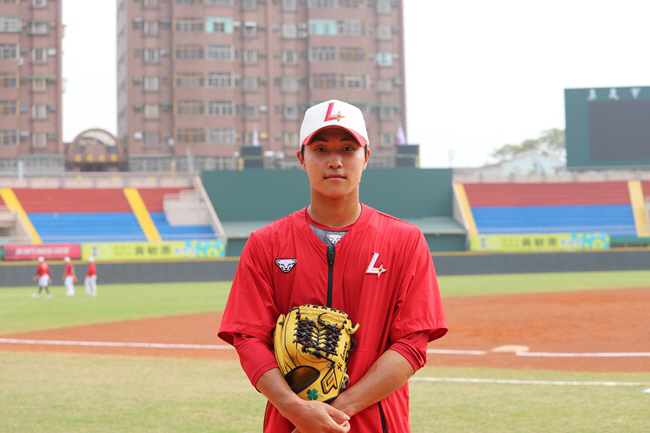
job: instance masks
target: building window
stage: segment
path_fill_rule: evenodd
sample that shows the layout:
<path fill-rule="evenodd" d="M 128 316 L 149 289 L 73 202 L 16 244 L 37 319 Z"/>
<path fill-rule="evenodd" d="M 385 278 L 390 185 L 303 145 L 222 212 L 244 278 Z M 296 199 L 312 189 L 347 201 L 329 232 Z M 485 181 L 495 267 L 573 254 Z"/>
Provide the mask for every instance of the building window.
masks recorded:
<path fill-rule="evenodd" d="M 157 36 L 159 33 L 159 22 L 157 21 L 145 21 L 143 27 L 143 35 L 148 36 Z"/>
<path fill-rule="evenodd" d="M 233 29 L 232 18 L 228 17 L 207 17 L 205 31 L 208 33 L 225 33 L 229 34 L 233 33 Z"/>
<path fill-rule="evenodd" d="M 50 33 L 50 23 L 47 21 L 29 21 L 28 33 L 32 35 L 46 35 Z"/>
<path fill-rule="evenodd" d="M 31 90 L 34 91 L 45 91 L 47 88 L 47 82 L 46 78 L 40 77 L 36 77 L 32 79 L 31 84 Z"/>
<path fill-rule="evenodd" d="M 368 83 L 367 76 L 362 74 L 340 74 L 339 79 L 339 89 L 358 90 L 366 90 Z"/>
<path fill-rule="evenodd" d="M 393 89 L 393 83 L 392 79 L 380 79 L 376 81 L 377 91 L 380 93 L 391 93 Z"/>
<path fill-rule="evenodd" d="M 184 101 L 176 101 L 176 115 L 204 115 L 204 102 L 199 100 L 186 100 Z"/>
<path fill-rule="evenodd" d="M 205 142 L 205 133 L 204 129 L 200 128 L 180 128 L 176 130 L 176 143 L 200 143 Z"/>
<path fill-rule="evenodd" d="M 193 44 L 191 45 L 177 45 L 175 49 L 176 59 L 200 59 L 204 58 L 204 50 L 202 46 Z"/>
<path fill-rule="evenodd" d="M 0 59 L 17 59 L 19 50 L 18 49 L 18 45 L 16 44 L 0 44 Z"/>
<path fill-rule="evenodd" d="M 204 32 L 204 20 L 201 18 L 177 18 L 175 24 L 175 28 L 176 32 L 183 33 Z"/>
<path fill-rule="evenodd" d="M 388 52 L 378 52 L 376 56 L 376 61 L 378 66 L 385 67 L 389 67 L 393 65 L 393 57 L 392 53 Z"/>
<path fill-rule="evenodd" d="M 33 148 L 45 148 L 47 144 L 47 140 L 46 133 L 32 133 L 31 136 L 31 143 Z"/>
<path fill-rule="evenodd" d="M 299 142 L 299 134 L 296 132 L 285 132 L 283 135 L 283 143 L 285 147 L 296 147 Z"/>
<path fill-rule="evenodd" d="M 311 89 L 332 89 L 336 88 L 336 74 L 312 74 L 311 83 Z"/>
<path fill-rule="evenodd" d="M 288 104 L 283 106 L 283 115 L 284 119 L 290 119 L 288 120 L 298 119 L 298 105 L 292 104 Z"/>
<path fill-rule="evenodd" d="M 47 106 L 44 104 L 33 104 L 31 107 L 31 118 L 34 119 L 45 119 L 47 116 Z"/>
<path fill-rule="evenodd" d="M 382 120 L 390 120 L 395 118 L 396 114 L 396 109 L 392 106 L 380 106 L 379 109 L 379 118 Z"/>
<path fill-rule="evenodd" d="M 20 33 L 22 30 L 22 16 L 0 16 L 0 33 Z"/>
<path fill-rule="evenodd" d="M 176 0 L 176 3 L 179 4 L 199 4 L 203 3 L 203 0 Z"/>
<path fill-rule="evenodd" d="M 235 144 L 235 130 L 231 128 L 210 128 L 208 131 L 208 137 L 209 143 L 214 144 Z"/>
<path fill-rule="evenodd" d="M 257 23 L 255 22 L 244 22 L 242 28 L 243 36 L 246 37 L 255 37 L 257 34 Z"/>
<path fill-rule="evenodd" d="M 158 0 L 142 0 L 142 7 L 145 8 L 154 8 L 158 7 Z"/>
<path fill-rule="evenodd" d="M 376 7 L 376 9 L 377 13 L 390 14 L 391 12 L 391 0 L 377 0 Z"/>
<path fill-rule="evenodd" d="M 258 109 L 258 105 L 254 103 L 246 103 L 243 107 L 243 117 L 246 119 L 257 119 L 259 116 Z"/>
<path fill-rule="evenodd" d="M 285 10 L 296 10 L 297 6 L 297 4 L 296 0 L 282 0 L 282 9 Z"/>
<path fill-rule="evenodd" d="M 365 30 L 363 21 L 359 20 L 344 20 L 338 22 L 338 33 L 342 35 L 351 36 L 361 36 L 365 34 Z"/>
<path fill-rule="evenodd" d="M 296 64 L 298 61 L 298 55 L 297 51 L 293 50 L 283 50 L 282 53 L 282 62 L 285 64 Z"/>
<path fill-rule="evenodd" d="M 234 58 L 234 46 L 230 45 L 207 45 L 206 50 L 206 58 L 211 60 L 215 60 L 232 61 Z"/>
<path fill-rule="evenodd" d="M 13 72 L 0 72 L 0 87 L 9 87 L 13 88 L 18 87 L 17 73 Z"/>
<path fill-rule="evenodd" d="M 258 52 L 259 51 L 255 50 L 245 49 L 247 50 L 243 50 L 242 55 L 243 62 L 246 64 L 253 64 L 257 63 L 258 59 Z"/>
<path fill-rule="evenodd" d="M 235 105 L 233 101 L 208 101 L 208 114 L 210 115 L 222 117 L 231 117 L 235 115 Z"/>
<path fill-rule="evenodd" d="M 392 30 L 390 25 L 378 25 L 376 35 L 377 33 L 377 38 L 381 40 L 390 40 L 392 36 Z"/>
<path fill-rule="evenodd" d="M 147 48 L 142 51 L 143 59 L 143 61 L 147 63 L 157 63 L 159 60 L 159 53 L 158 49 L 152 48 L 154 49 L 148 48 Z"/>
<path fill-rule="evenodd" d="M 0 145 L 17 145 L 18 143 L 19 138 L 19 134 L 18 130 L 6 130 L 0 129 Z"/>
<path fill-rule="evenodd" d="M 33 48 L 32 51 L 32 61 L 35 63 L 43 63 L 47 61 L 47 49 L 45 48 Z"/>
<path fill-rule="evenodd" d="M 297 24 L 295 23 L 283 23 L 282 26 L 282 37 L 285 38 L 296 38 L 297 36 Z"/>
<path fill-rule="evenodd" d="M 364 48 L 350 47 L 341 47 L 339 50 L 340 60 L 345 61 L 365 61 L 366 57 L 365 50 Z"/>
<path fill-rule="evenodd" d="M 47 0 L 32 0 L 32 6 L 35 7 L 45 7 L 47 4 Z"/>
<path fill-rule="evenodd" d="M 245 91 L 249 92 L 253 92 L 258 90 L 258 77 L 254 77 L 248 76 L 250 77 L 243 77 L 242 82 L 242 89 Z"/>
<path fill-rule="evenodd" d="M 183 88 L 198 88 L 204 86 L 204 78 L 202 73 L 177 73 L 175 79 L 176 87 Z"/>
<path fill-rule="evenodd" d="M 145 76 L 143 82 L 143 87 L 144 91 L 155 91 L 159 90 L 159 77 L 157 76 Z"/>
<path fill-rule="evenodd" d="M 0 100 L 0 115 L 5 116 L 16 115 L 17 113 L 17 101 L 13 100 Z"/>
<path fill-rule="evenodd" d="M 337 35 L 337 24 L 336 20 L 330 19 L 309 19 L 309 33 L 312 35 Z"/>
<path fill-rule="evenodd" d="M 281 88 L 282 92 L 291 93 L 298 92 L 300 88 L 300 82 L 299 77 L 286 76 L 281 78 Z"/>
<path fill-rule="evenodd" d="M 308 0 L 308 7 L 311 8 L 333 8 L 337 5 L 335 5 L 335 0 Z"/>
<path fill-rule="evenodd" d="M 357 8 L 361 8 L 365 6 L 365 0 L 338 0 L 338 3 L 339 7 Z"/>
<path fill-rule="evenodd" d="M 212 6 L 233 6 L 233 0 L 206 0 L 206 4 Z"/>
<path fill-rule="evenodd" d="M 147 119 L 156 119 L 160 117 L 160 108 L 159 104 L 144 104 L 144 118 Z"/>
<path fill-rule="evenodd" d="M 257 0 L 242 0 L 242 7 L 245 9 L 250 9 L 248 10 L 256 9 L 257 7 Z"/>
<path fill-rule="evenodd" d="M 233 73 L 217 72 L 213 72 L 208 74 L 208 87 L 215 88 L 233 88 L 235 82 Z"/>
<path fill-rule="evenodd" d="M 145 147 L 159 147 L 161 143 L 160 136 L 161 135 L 157 132 L 144 132 L 142 142 L 142 146 Z"/>
<path fill-rule="evenodd" d="M 336 47 L 309 47 L 309 62 L 319 62 L 336 61 Z"/>

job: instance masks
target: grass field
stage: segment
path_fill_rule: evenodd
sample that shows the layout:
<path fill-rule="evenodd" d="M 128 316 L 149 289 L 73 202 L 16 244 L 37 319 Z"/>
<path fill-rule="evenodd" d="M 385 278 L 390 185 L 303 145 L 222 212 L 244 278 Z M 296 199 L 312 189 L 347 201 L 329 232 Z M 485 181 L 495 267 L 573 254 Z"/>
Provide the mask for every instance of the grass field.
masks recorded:
<path fill-rule="evenodd" d="M 2 352 L 0 347 L 0 432 L 25 432 L 260 432 L 265 399 L 251 387 L 237 362 L 91 355 Z M 650 372 L 644 373 L 581 373 L 487 369 L 434 368 L 426 367 L 418 372 L 411 384 L 411 408 L 413 432 L 586 432 L 650 432 L 647 413 L 650 401 Z M 53 287 L 54 299 L 32 299 L 33 287 L 0 289 L 0 335 L 25 331 L 132 319 L 220 311 L 225 304 L 229 287 L 227 283 L 170 283 L 149 285 L 100 285 L 98 298 L 79 296 L 66 298 L 62 286 Z M 650 287 L 650 272 L 605 272 L 599 273 L 527 274 L 439 277 L 443 297 L 634 287 Z M 493 383 L 426 381 L 422 378 L 503 379 L 541 382 Z M 595 385 L 594 382 L 616 382 L 617 386 Z"/>

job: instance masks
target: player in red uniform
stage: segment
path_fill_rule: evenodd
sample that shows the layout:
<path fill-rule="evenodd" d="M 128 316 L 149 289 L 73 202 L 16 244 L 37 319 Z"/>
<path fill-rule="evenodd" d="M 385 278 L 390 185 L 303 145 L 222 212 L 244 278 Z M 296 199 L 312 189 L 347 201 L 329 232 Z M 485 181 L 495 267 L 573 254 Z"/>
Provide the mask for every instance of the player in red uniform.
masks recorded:
<path fill-rule="evenodd" d="M 96 285 L 97 277 L 96 266 L 94 262 L 94 258 L 89 256 L 86 276 L 84 282 L 85 288 L 85 292 L 87 296 L 97 296 L 97 283 Z"/>
<path fill-rule="evenodd" d="M 51 282 L 50 272 L 49 265 L 45 261 L 44 257 L 41 256 L 37 258 L 39 263 L 33 278 L 34 280 L 38 280 L 38 293 L 31 295 L 35 298 L 40 298 L 40 294 L 43 289 L 45 290 L 47 298 L 51 298 L 53 296 L 49 291 L 48 287 Z"/>
<path fill-rule="evenodd" d="M 426 363 L 427 343 L 443 336 L 447 328 L 430 251 L 419 228 L 359 203 L 359 183 L 369 155 L 367 132 L 361 111 L 353 106 L 334 99 L 311 107 L 305 114 L 300 134 L 301 148 L 296 155 L 310 182 L 310 205 L 252 233 L 242 252 L 218 335 L 236 348 L 243 368 L 252 384 L 269 399 L 264 421 L 264 431 L 276 433 L 347 432 L 361 433 L 392 432 L 409 433 L 408 378 Z M 331 404 L 302 400 L 292 392 L 279 370 L 272 349 L 272 332 L 279 314 L 286 314 L 290 308 L 307 303 L 331 306 L 347 313 L 352 322 L 361 324 L 355 335 L 357 345 L 348 362 L 349 386 Z"/>
<path fill-rule="evenodd" d="M 66 288 L 66 296 L 75 296 L 75 291 L 74 284 L 77 280 L 77 278 L 74 271 L 74 267 L 69 256 L 64 258 L 65 265 L 64 276 L 63 274 L 62 279 Z"/>

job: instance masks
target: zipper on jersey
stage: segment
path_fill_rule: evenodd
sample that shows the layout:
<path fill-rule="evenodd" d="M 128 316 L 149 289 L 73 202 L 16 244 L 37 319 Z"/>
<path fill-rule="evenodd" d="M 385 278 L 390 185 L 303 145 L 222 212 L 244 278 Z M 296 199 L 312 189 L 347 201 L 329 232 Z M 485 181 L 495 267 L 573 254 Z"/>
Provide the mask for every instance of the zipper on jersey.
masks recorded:
<path fill-rule="evenodd" d="M 387 425 L 384 412 L 382 407 L 381 402 L 377 402 L 381 421 L 382 431 L 383 433 L 387 433 L 388 432 Z"/>
<path fill-rule="evenodd" d="M 329 243 L 327 250 L 328 274 L 328 283 L 327 306 L 332 308 L 332 300 L 333 278 L 333 270 L 335 255 L 335 246 Z"/>

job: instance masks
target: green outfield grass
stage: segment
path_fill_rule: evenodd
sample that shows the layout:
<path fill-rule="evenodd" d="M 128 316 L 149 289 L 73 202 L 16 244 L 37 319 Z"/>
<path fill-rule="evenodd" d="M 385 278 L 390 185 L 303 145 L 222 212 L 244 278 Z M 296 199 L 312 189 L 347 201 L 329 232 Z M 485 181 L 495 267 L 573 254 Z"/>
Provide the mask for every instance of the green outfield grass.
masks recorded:
<path fill-rule="evenodd" d="M 149 433 L 260 432 L 266 399 L 253 389 L 236 361 L 219 361 L 84 355 L 0 353 L 0 384 L 0 425 L 3 433 L 67 433 L 71 432 L 100 433 L 128 432 Z M 507 379 L 592 382 L 597 381 L 642 382 L 646 385 L 626 386 L 600 386 L 510 385 L 411 381 L 411 417 L 413 433 L 437 432 L 530 433 L 574 433 L 578 432 L 639 433 L 648 431 L 647 412 L 650 396 L 641 392 L 650 387 L 650 373 L 619 374 L 569 373 L 483 369 L 427 368 L 419 371 L 415 377 Z"/>
<path fill-rule="evenodd" d="M 82 286 L 77 286 L 77 297 L 66 297 L 64 286 L 52 286 L 53 299 L 32 299 L 30 295 L 36 292 L 35 287 L 0 288 L 0 335 L 26 331 L 154 317 L 223 311 L 230 286 L 230 282 L 195 282 L 191 283 L 127 284 L 99 285 L 99 297 L 93 298 L 86 297 Z M 650 271 L 626 271 L 622 272 L 512 274 L 496 275 L 440 276 L 439 281 L 440 289 L 443 297 L 568 291 L 598 289 L 650 287 Z"/>

